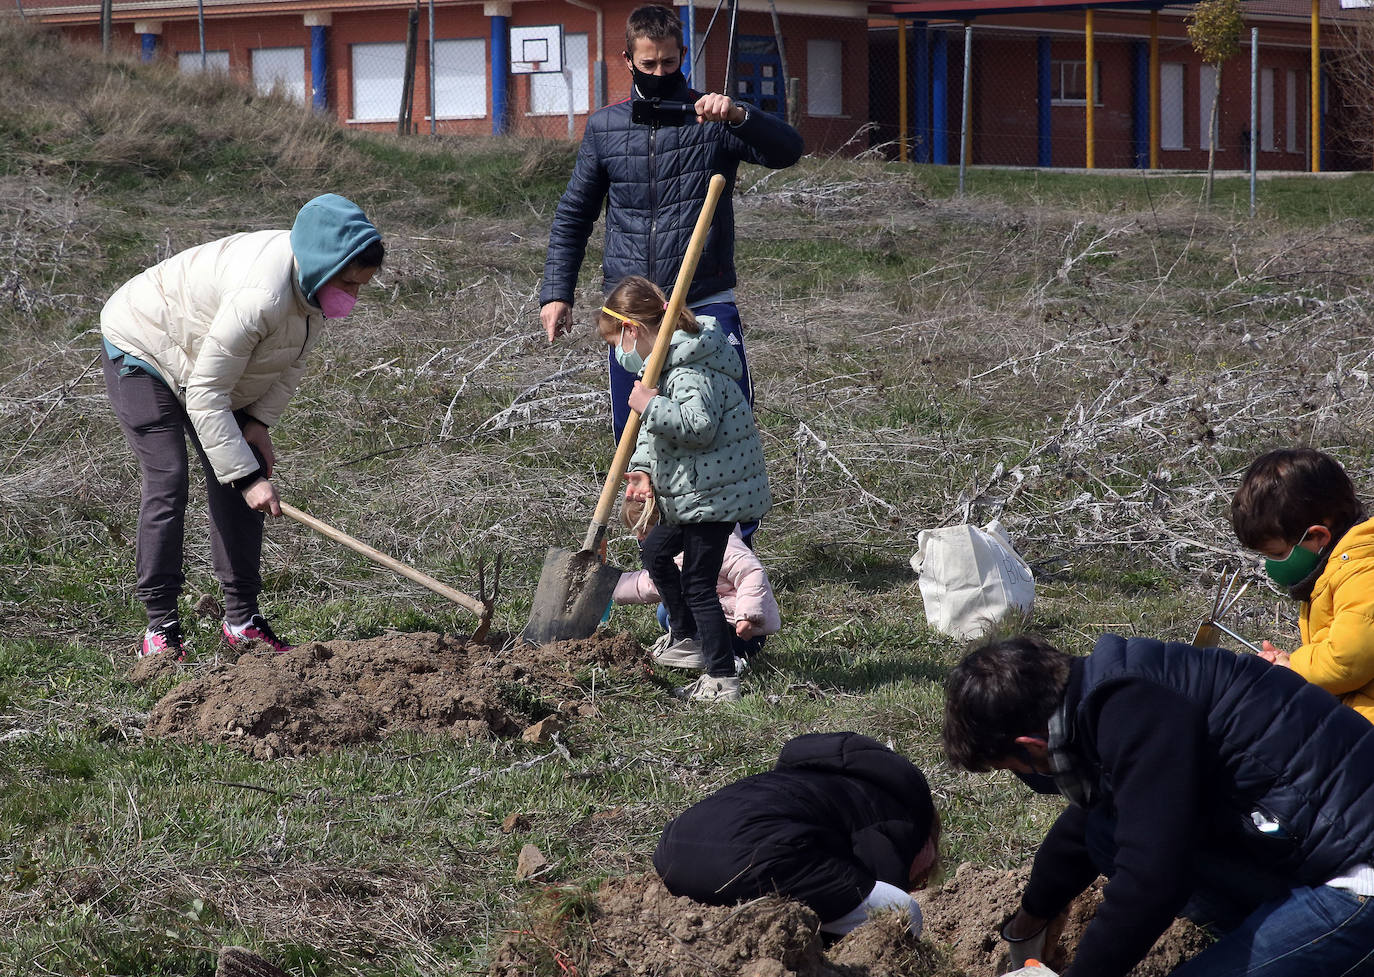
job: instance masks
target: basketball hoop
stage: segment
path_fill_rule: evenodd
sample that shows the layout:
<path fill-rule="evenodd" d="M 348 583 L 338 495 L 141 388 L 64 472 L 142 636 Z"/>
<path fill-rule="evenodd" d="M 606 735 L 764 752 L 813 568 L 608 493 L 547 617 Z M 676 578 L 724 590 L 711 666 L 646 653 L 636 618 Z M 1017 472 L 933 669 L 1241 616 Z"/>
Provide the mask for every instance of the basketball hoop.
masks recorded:
<path fill-rule="evenodd" d="M 523 26 L 510 28 L 509 40 L 510 46 L 510 70 L 512 74 L 557 74 L 563 71 L 565 60 L 562 25 L 543 25 L 539 26 Z"/>

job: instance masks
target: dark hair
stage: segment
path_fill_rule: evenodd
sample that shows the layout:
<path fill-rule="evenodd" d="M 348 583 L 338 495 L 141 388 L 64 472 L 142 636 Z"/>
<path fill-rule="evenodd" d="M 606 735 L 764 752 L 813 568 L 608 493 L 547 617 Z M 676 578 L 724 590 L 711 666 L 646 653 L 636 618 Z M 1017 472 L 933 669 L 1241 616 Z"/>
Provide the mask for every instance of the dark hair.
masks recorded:
<path fill-rule="evenodd" d="M 951 671 L 946 682 L 946 700 L 942 744 L 951 765 L 971 771 L 985 771 L 1017 752 L 1017 737 L 1046 735 L 1049 719 L 1061 702 L 1068 677 L 1071 657 L 1037 636 L 1023 635 L 992 642 L 973 650 Z"/>
<path fill-rule="evenodd" d="M 675 40 L 680 51 L 683 47 L 683 27 L 677 11 L 671 7 L 654 3 L 641 6 L 631 12 L 626 23 L 626 40 L 625 55 L 633 59 L 635 43 L 639 38 L 646 38 L 659 43 L 670 38 Z"/>
<path fill-rule="evenodd" d="M 1251 549 L 1257 549 L 1275 540 L 1297 544 L 1311 525 L 1322 524 L 1332 530 L 1333 538 L 1339 538 L 1351 527 L 1365 518 L 1365 508 L 1356 496 L 1354 486 L 1342 466 L 1331 455 L 1309 448 L 1272 450 L 1258 458 L 1249 466 L 1231 502 L 1231 521 L 1239 543 Z"/>
<path fill-rule="evenodd" d="M 366 246 L 352 259 L 351 264 L 367 269 L 378 268 L 383 264 L 385 256 L 385 247 L 380 237 Z"/>
<path fill-rule="evenodd" d="M 642 276 L 632 275 L 622 280 L 605 299 L 604 306 L 634 321 L 655 332 L 660 328 L 668 299 L 658 286 Z M 598 319 L 598 330 L 601 336 L 608 341 L 613 341 L 624 323 L 602 311 Z M 679 316 L 676 328 L 691 333 L 699 333 L 699 327 L 692 312 L 684 307 Z"/>

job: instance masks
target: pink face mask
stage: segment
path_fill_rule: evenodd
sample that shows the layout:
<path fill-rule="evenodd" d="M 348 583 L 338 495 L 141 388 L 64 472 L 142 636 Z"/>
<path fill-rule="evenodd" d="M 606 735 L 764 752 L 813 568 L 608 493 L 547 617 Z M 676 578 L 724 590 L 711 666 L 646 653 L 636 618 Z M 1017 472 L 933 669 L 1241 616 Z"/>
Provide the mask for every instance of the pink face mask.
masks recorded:
<path fill-rule="evenodd" d="M 356 304 L 357 298 L 348 292 L 335 286 L 327 284 L 321 287 L 316 294 L 317 302 L 327 318 L 338 319 L 346 317 L 352 310 Z"/>

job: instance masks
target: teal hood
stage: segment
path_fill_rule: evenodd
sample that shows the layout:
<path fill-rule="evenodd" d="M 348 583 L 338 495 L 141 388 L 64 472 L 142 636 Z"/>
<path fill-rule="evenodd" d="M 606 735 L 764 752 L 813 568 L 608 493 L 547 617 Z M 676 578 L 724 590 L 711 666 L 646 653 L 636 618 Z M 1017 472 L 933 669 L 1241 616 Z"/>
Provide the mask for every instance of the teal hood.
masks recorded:
<path fill-rule="evenodd" d="M 308 301 L 317 305 L 316 294 L 318 289 L 340 273 L 370 244 L 381 239 L 380 234 L 355 203 L 339 195 L 330 193 L 315 197 L 300 209 L 290 233 L 290 244 L 297 263 L 299 283 Z"/>

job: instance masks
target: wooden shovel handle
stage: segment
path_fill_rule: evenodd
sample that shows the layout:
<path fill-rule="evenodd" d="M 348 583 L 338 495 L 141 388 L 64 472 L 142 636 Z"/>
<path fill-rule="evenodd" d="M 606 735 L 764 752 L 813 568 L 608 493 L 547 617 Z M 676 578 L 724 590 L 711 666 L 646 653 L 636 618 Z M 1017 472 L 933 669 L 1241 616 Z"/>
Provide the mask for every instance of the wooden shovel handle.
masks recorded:
<path fill-rule="evenodd" d="M 491 608 L 479 600 L 460 592 L 417 570 L 389 556 L 285 502 L 279 502 L 282 513 L 328 538 L 342 544 L 374 562 L 466 608 L 484 619 L 491 616 Z"/>
<path fill-rule="evenodd" d="M 726 184 L 724 176 L 717 173 L 710 178 L 707 194 L 686 251 L 651 354 L 646 363 L 641 383 L 648 388 L 655 385 L 666 361 L 678 318 L 685 306 L 688 292 L 708 234 L 715 211 Z M 582 548 L 587 551 L 596 549 L 607 527 L 616 496 L 634 450 L 641 420 L 639 412 L 631 410 Z"/>

